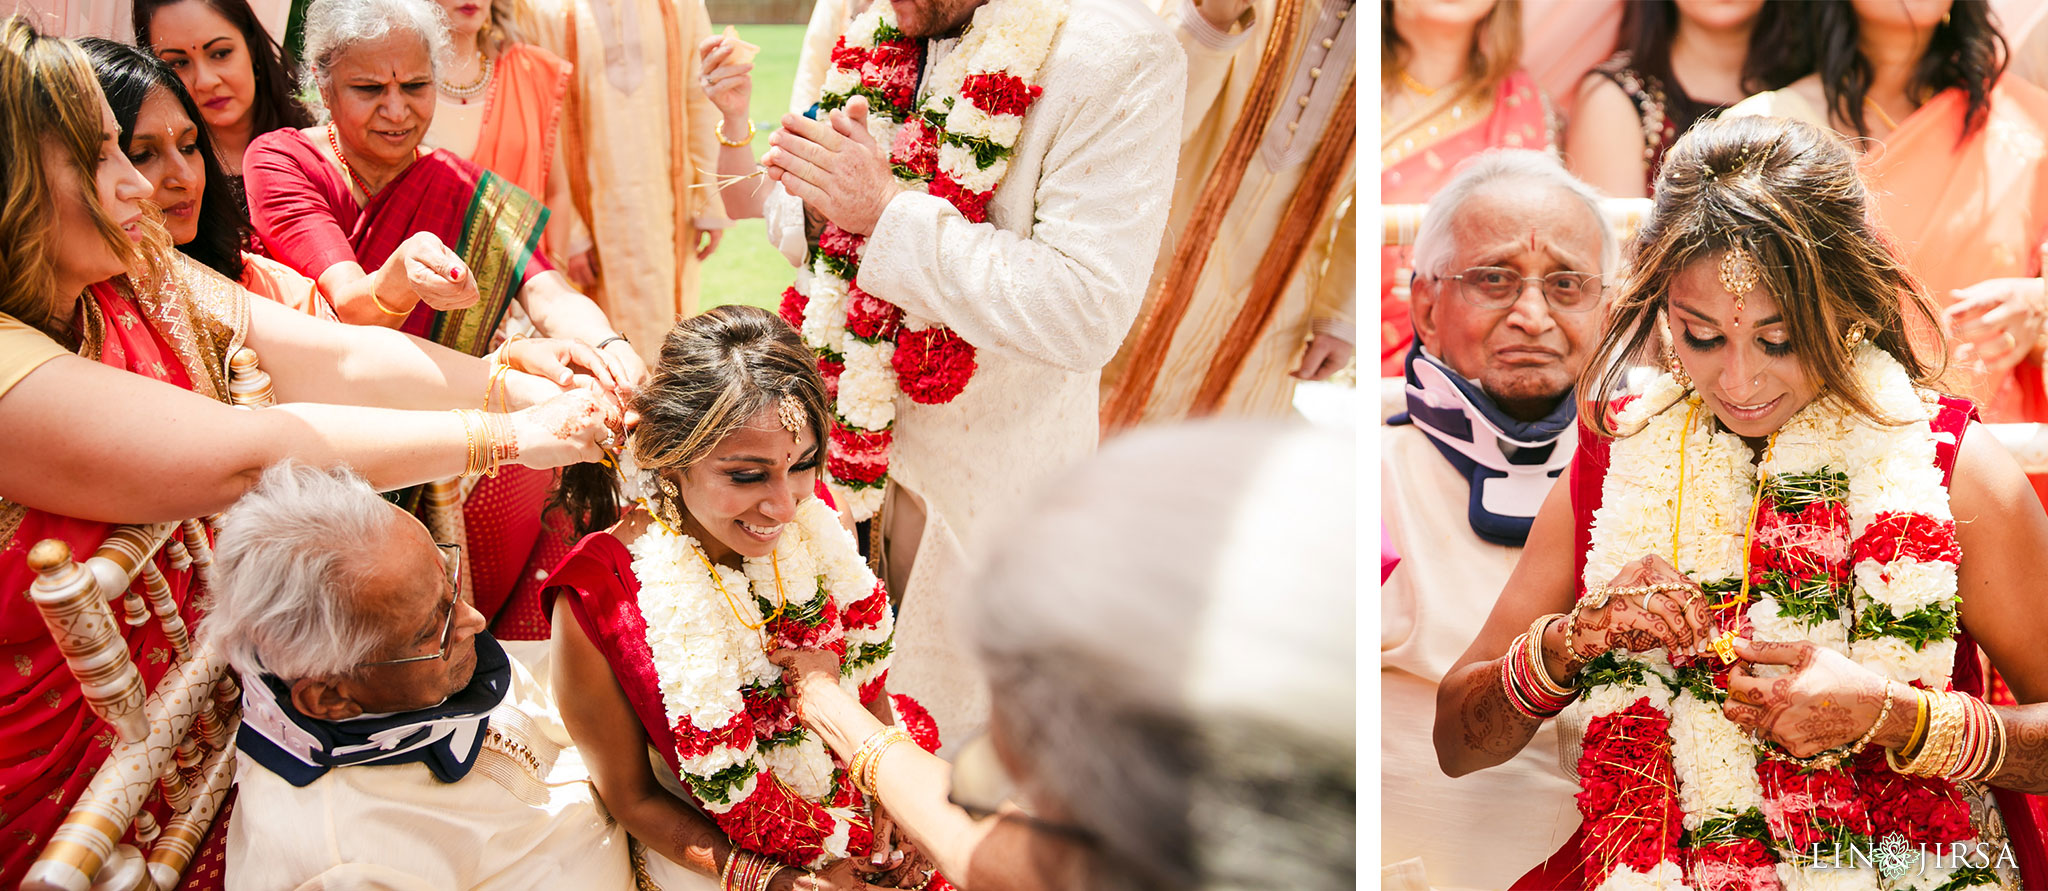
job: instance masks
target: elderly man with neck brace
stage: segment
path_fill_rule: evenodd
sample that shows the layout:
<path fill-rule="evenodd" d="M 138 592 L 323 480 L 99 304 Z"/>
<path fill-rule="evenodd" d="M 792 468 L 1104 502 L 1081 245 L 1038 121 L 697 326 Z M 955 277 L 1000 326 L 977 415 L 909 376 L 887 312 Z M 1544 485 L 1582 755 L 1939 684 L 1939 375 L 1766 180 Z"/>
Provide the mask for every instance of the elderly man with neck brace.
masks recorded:
<path fill-rule="evenodd" d="M 1574 382 L 1600 336 L 1603 274 L 1610 279 L 1617 265 L 1615 242 L 1599 211 L 1599 196 L 1545 153 L 1497 149 L 1477 157 L 1431 202 L 1416 241 L 1412 305 L 1418 341 L 1406 358 L 1407 409 L 1382 428 L 1382 518 L 1400 561 L 1382 586 L 1383 796 L 1383 884 L 1392 888 L 1505 888 L 1569 837 L 1579 823 L 1573 793 L 1556 762 L 1556 732 L 1550 724 L 1513 761 L 1475 776 L 1451 780 L 1437 767 L 1431 735 L 1436 685 L 1477 633 L 1513 569 L 1535 513 L 1576 447 Z"/>
<path fill-rule="evenodd" d="M 421 524 L 347 471 L 327 472 L 288 462 L 269 468 L 258 485 L 226 514 L 217 543 L 219 589 L 201 630 L 240 673 L 245 696 L 225 876 L 228 889 L 325 888 L 634 888 L 634 867 L 625 831 L 602 810 L 580 758 L 541 686 L 485 631 L 486 619 L 458 591 L 460 551 L 436 543 Z M 646 863 L 668 889 L 702 887 L 688 872 L 657 855 Z"/>

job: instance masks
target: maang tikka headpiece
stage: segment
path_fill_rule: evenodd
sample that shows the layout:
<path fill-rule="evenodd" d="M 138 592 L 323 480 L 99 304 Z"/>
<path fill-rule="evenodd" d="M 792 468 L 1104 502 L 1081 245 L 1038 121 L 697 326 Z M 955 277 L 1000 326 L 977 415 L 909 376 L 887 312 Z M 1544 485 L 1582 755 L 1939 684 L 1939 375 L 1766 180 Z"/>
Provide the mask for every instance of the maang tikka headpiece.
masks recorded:
<path fill-rule="evenodd" d="M 793 441 L 800 441 L 802 431 L 805 425 L 807 415 L 801 401 L 794 393 L 783 395 L 779 403 L 778 416 L 780 424 L 791 433 Z"/>
<path fill-rule="evenodd" d="M 1760 267 L 1755 257 L 1739 242 L 1728 250 L 1719 264 L 1718 273 L 1719 282 L 1735 299 L 1735 316 L 1731 326 L 1739 327 L 1747 293 L 1760 281 Z"/>

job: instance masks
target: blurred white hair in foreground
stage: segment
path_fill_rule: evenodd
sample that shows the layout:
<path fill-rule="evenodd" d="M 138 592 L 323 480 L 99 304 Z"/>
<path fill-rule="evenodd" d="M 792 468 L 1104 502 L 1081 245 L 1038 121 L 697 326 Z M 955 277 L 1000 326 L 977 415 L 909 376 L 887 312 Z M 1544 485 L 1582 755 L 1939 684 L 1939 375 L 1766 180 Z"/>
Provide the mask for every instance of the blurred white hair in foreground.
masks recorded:
<path fill-rule="evenodd" d="M 1100 888 L 1349 888 L 1353 884 L 1355 773 L 1356 458 L 1353 435 L 1300 425 L 1213 421 L 1127 433 L 1050 485 L 1027 512 L 998 536 L 968 601 L 991 688 L 992 724 L 1022 764 L 1021 788 L 1033 802 L 1053 802 L 1101 841 Z"/>

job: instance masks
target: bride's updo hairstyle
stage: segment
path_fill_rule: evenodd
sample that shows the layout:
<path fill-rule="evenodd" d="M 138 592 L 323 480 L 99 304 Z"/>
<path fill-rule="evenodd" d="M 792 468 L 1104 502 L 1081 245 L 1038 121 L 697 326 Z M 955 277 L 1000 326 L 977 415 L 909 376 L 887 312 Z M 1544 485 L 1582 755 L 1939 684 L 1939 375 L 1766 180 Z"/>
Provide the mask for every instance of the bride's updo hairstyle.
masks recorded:
<path fill-rule="evenodd" d="M 796 331 L 774 313 L 752 306 L 724 305 L 679 322 L 665 337 L 659 360 L 631 402 L 640 419 L 628 441 L 636 465 L 645 472 L 686 468 L 706 458 L 727 435 L 742 427 L 765 408 L 776 407 L 787 393 L 797 396 L 820 449 L 828 447 L 827 422 L 831 409 L 813 356 Z M 617 519 L 617 503 L 608 484 L 600 494 L 580 495 L 577 490 L 592 490 L 583 468 L 602 468 L 597 465 L 581 465 L 565 472 L 562 505 L 577 522 L 579 535 L 611 526 Z"/>
<path fill-rule="evenodd" d="M 1916 384 L 1929 387 L 1942 368 L 1916 355 L 1915 339 L 1933 356 L 1946 356 L 1936 310 L 1919 281 L 1909 273 L 1876 222 L 1852 149 L 1836 135 L 1804 123 L 1779 118 L 1737 117 L 1701 122 L 1680 138 L 1668 154 L 1655 184 L 1654 212 L 1631 245 L 1628 272 L 1616 294 L 1602 342 L 1580 377 L 1581 415 L 1600 435 L 1617 436 L 1606 402 L 1622 394 L 1627 374 L 1636 366 L 1664 367 L 1662 333 L 1671 281 L 1691 264 L 1715 262 L 1730 248 L 1741 244 L 1759 260 L 1761 284 L 1779 305 L 1797 362 L 1821 387 L 1821 398 L 1835 398 L 1852 411 L 1880 423 L 1896 423 L 1880 413 L 1852 375 L 1848 333 L 1859 324 L 1865 339 L 1897 359 Z"/>

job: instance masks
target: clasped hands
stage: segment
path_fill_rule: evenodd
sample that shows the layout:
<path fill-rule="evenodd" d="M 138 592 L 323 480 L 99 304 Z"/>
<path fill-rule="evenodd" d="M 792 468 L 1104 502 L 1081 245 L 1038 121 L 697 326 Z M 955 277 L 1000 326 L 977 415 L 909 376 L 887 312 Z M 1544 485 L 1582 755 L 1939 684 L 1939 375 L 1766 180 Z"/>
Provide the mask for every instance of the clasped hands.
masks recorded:
<path fill-rule="evenodd" d="M 2042 278 L 2000 278 L 1987 280 L 1949 292 L 1953 301 L 1944 312 L 1944 319 L 1955 343 L 1953 357 L 1958 364 L 1977 364 L 1993 374 L 2010 370 L 2029 355 L 2039 341 L 2048 318 L 2048 298 Z"/>
<path fill-rule="evenodd" d="M 780 129 L 770 136 L 771 147 L 762 160 L 767 176 L 803 202 L 807 215 L 814 221 L 828 221 L 851 233 L 870 235 L 888 203 L 904 190 L 892 171 L 889 146 L 878 144 L 868 129 L 869 108 L 865 97 L 854 97 L 844 109 L 826 113 L 820 121 L 793 114 L 783 116 Z"/>
<path fill-rule="evenodd" d="M 1874 733 L 1889 691 L 1889 682 L 1837 652 L 1806 641 L 1784 642 L 1757 641 L 1735 637 L 1723 645 L 1734 660 L 1729 669 L 1723 715 L 1759 742 L 1772 742 L 1799 759 L 1849 746 Z M 1566 655 L 1568 677 L 1593 656 L 1611 649 L 1640 652 L 1661 647 L 1678 656 L 1718 652 L 1711 608 L 1700 588 L 1654 554 L 1630 564 L 1619 573 L 1607 589 L 1618 592 L 1602 601 L 1597 593 L 1582 601 L 1565 623 L 1574 646 L 1557 648 Z M 1763 677 L 1757 666 L 1782 666 L 1786 669 Z"/>

